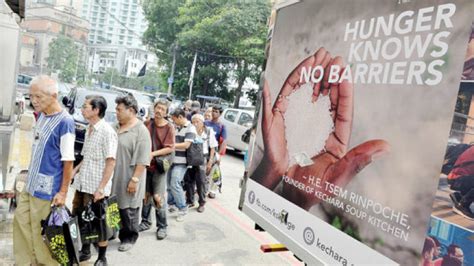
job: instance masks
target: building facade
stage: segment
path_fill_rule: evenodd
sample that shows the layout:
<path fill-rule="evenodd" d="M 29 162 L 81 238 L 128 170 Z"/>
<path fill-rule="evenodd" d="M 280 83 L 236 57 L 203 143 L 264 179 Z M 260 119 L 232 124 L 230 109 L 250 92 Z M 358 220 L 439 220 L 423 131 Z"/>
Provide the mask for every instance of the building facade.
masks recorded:
<path fill-rule="evenodd" d="M 88 69 L 90 72 L 97 73 L 105 72 L 108 68 L 116 68 L 122 75 L 131 76 L 138 73 L 145 63 L 150 67 L 157 66 L 157 59 L 155 55 L 147 50 L 142 41 L 143 32 L 147 29 L 147 23 L 141 6 L 138 0 L 109 0 L 105 1 L 87 0 L 83 0 L 81 12 L 81 17 L 89 21 L 91 25 L 91 29 L 88 38 L 89 47 L 88 58 Z"/>
<path fill-rule="evenodd" d="M 81 60 L 86 60 L 87 41 L 90 25 L 88 21 L 77 16 L 74 9 L 68 6 L 54 6 L 44 2 L 31 3 L 26 10 L 25 20 L 20 24 L 24 32 L 22 42 L 21 58 L 30 58 L 29 54 L 32 50 L 31 47 L 32 41 L 28 39 L 35 38 L 35 43 L 33 61 L 29 66 L 22 64 L 30 61 L 26 60 L 21 60 L 20 70 L 27 66 L 29 74 L 37 74 L 46 73 L 47 65 L 47 59 L 49 55 L 49 44 L 60 35 L 64 35 L 72 39 L 81 51 L 82 56 Z"/>

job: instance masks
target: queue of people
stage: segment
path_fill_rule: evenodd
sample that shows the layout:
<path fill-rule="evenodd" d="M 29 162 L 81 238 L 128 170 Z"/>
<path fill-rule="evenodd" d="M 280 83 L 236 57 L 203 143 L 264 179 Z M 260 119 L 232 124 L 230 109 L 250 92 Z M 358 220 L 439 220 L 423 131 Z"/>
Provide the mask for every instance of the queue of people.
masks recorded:
<path fill-rule="evenodd" d="M 37 76 L 31 83 L 30 91 L 32 105 L 39 114 L 34 133 L 35 138 L 32 150 L 32 158 L 29 169 L 27 184 L 19 196 L 18 206 L 15 212 L 13 227 L 15 260 L 18 265 L 52 265 L 56 264 L 42 238 L 40 221 L 48 216 L 52 206 L 64 206 L 71 182 L 75 191 L 72 207 L 72 214 L 80 217 L 83 209 L 88 205 L 95 210 L 100 202 L 107 199 L 113 195 L 117 198 L 121 222 L 121 227 L 118 236 L 120 243 L 118 250 L 123 252 L 131 249 L 139 237 L 139 232 L 151 229 L 151 211 L 155 208 L 157 240 L 166 239 L 168 225 L 167 212 L 178 212 L 176 220 L 182 223 L 190 208 L 195 206 L 195 192 L 198 196 L 198 212 L 202 213 L 205 209 L 206 198 L 214 198 L 216 191 L 209 176 L 211 169 L 220 163 L 221 156 L 225 154 L 225 128 L 218 120 L 223 108 L 217 106 L 213 107 L 211 119 L 207 121 L 195 103 L 192 110 L 175 109 L 168 118 L 169 103 L 165 100 L 158 100 L 153 107 L 153 117 L 144 122 L 137 118 L 138 106 L 137 101 L 131 95 L 116 97 L 116 114 L 118 123 L 113 127 L 103 120 L 107 107 L 107 102 L 102 96 L 88 95 L 81 109 L 82 114 L 89 124 L 86 132 L 82 152 L 83 160 L 74 168 L 75 123 L 71 116 L 62 109 L 57 99 L 58 87 L 57 82 L 47 76 Z M 99 253 L 94 265 L 107 265 L 106 253 L 109 240 L 101 237 L 97 245 Z M 85 244 L 80 248 L 79 261 L 85 261 L 91 259 L 91 244 Z M 202 157 L 198 164 L 189 165 L 189 161 L 197 161 L 192 156 Z"/>

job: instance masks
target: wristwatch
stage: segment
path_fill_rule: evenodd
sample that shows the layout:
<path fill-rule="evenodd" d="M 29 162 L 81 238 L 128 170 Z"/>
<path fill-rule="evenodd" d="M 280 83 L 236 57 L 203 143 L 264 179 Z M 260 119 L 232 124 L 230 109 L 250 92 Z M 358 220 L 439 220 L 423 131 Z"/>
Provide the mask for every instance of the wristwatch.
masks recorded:
<path fill-rule="evenodd" d="M 139 178 L 134 176 L 134 177 L 131 178 L 131 181 L 135 183 L 138 183 L 139 182 Z"/>
<path fill-rule="evenodd" d="M 103 188 L 98 188 L 97 191 L 99 193 L 102 195 L 105 193 Z"/>

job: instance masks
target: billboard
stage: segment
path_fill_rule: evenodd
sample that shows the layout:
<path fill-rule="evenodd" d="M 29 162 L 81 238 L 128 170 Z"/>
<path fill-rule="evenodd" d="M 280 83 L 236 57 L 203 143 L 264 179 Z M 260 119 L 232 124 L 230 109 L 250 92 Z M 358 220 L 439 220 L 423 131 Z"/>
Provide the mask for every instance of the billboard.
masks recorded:
<path fill-rule="evenodd" d="M 243 195 L 243 211 L 309 264 L 335 264 L 348 265 L 365 264 L 388 265 L 396 264 L 417 265 L 420 261 L 449 136 L 459 89 L 471 29 L 474 1 L 428 1 L 386 0 L 332 1 L 316 0 L 312 1 L 299 1 L 278 10 L 266 65 L 261 107 L 247 171 L 248 177 Z"/>

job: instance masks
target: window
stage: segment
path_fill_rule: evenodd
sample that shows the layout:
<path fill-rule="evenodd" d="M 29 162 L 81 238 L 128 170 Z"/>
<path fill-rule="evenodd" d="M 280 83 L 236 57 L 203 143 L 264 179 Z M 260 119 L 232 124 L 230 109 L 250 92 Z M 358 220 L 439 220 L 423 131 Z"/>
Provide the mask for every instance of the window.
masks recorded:
<path fill-rule="evenodd" d="M 247 113 L 243 112 L 240 117 L 238 123 L 240 125 L 244 126 L 248 126 L 249 123 L 252 123 L 253 119 L 253 117 Z"/>
<path fill-rule="evenodd" d="M 229 110 L 225 113 L 224 118 L 224 119 L 229 120 L 227 121 L 233 122 L 235 121 L 238 114 L 238 111 L 230 110 Z"/>

